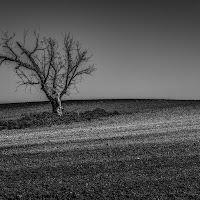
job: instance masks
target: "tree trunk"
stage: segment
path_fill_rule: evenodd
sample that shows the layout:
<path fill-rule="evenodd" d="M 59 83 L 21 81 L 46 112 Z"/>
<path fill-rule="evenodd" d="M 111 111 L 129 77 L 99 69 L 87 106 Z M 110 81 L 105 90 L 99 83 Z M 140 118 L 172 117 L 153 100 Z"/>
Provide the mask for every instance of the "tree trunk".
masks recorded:
<path fill-rule="evenodd" d="M 52 107 L 52 112 L 59 116 L 62 116 L 63 112 L 63 107 L 61 106 L 61 102 L 60 97 L 56 98 L 55 98 L 51 100 L 50 100 Z"/>

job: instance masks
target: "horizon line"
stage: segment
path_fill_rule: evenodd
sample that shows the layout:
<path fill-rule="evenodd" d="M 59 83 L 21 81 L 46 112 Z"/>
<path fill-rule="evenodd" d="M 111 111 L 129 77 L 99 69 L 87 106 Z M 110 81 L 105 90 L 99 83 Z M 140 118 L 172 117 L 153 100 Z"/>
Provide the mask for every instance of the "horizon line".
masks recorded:
<path fill-rule="evenodd" d="M 68 99 L 62 100 L 62 102 L 71 101 L 93 101 L 110 100 L 157 100 L 174 101 L 200 101 L 200 99 L 184 99 L 168 98 L 92 98 L 90 99 Z M 14 102 L 0 102 L 0 105 L 17 104 L 29 104 L 34 103 L 32 104 L 37 103 L 44 103 L 46 102 L 47 103 L 51 101 L 47 100 L 45 101 L 36 101 Z"/>

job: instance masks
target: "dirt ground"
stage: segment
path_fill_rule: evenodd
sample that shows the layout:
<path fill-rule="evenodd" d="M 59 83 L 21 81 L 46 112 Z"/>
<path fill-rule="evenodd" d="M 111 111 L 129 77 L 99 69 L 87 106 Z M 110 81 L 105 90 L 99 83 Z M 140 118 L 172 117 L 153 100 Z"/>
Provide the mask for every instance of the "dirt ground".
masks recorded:
<path fill-rule="evenodd" d="M 0 140 L 0 198 L 5 199 L 13 197 L 20 199 L 136 199 L 200 199 L 200 127 L 199 123 L 200 119 L 199 110 L 194 108 L 177 107 L 160 109 L 152 112 L 151 110 L 137 114 L 125 114 L 88 122 L 78 122 L 68 125 L 57 126 L 49 128 L 44 128 L 20 130 L 1 131 Z"/>

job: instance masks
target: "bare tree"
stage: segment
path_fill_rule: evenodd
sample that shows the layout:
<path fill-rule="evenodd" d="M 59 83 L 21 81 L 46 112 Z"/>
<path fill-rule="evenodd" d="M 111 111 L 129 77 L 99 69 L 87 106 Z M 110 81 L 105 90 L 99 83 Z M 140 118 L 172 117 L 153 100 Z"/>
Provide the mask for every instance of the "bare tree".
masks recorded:
<path fill-rule="evenodd" d="M 32 87 L 38 85 L 40 89 L 46 96 L 51 103 L 53 113 L 60 115 L 62 115 L 63 109 L 61 105 L 61 100 L 64 95 L 70 95 L 70 91 L 76 88 L 77 83 L 82 80 L 82 76 L 86 74 L 90 76 L 95 69 L 94 64 L 89 64 L 91 59 L 91 55 L 89 55 L 88 50 L 82 48 L 81 44 L 77 41 L 74 40 L 70 33 L 62 35 L 64 44 L 62 50 L 59 49 L 58 41 L 52 37 L 40 39 L 40 34 L 34 31 L 34 43 L 31 50 L 26 46 L 27 35 L 28 31 L 24 31 L 23 37 L 23 41 L 21 43 L 14 40 L 15 36 L 15 33 L 11 34 L 11 35 L 7 32 L 2 32 L 2 43 L 0 44 L 2 48 L 2 53 L 0 53 L 0 65 L 4 63 L 7 65 L 14 63 L 14 70 L 19 78 L 18 86 Z"/>

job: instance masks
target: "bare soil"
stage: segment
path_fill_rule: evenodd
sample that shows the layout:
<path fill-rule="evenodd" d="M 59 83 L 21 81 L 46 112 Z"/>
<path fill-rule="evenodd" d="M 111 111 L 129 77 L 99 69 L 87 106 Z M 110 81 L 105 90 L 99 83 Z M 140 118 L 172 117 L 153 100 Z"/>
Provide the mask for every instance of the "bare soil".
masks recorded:
<path fill-rule="evenodd" d="M 49 128 L 44 128 L 19 130 L 1 131 L 0 140 L 0 199 L 200 199 L 200 123 L 199 105 L 185 105 L 167 106 L 152 109 L 147 106 L 143 112 L 128 114 L 125 112 L 121 115 L 98 120 L 94 120 L 90 122 L 78 122 L 68 125 L 56 126 Z"/>

